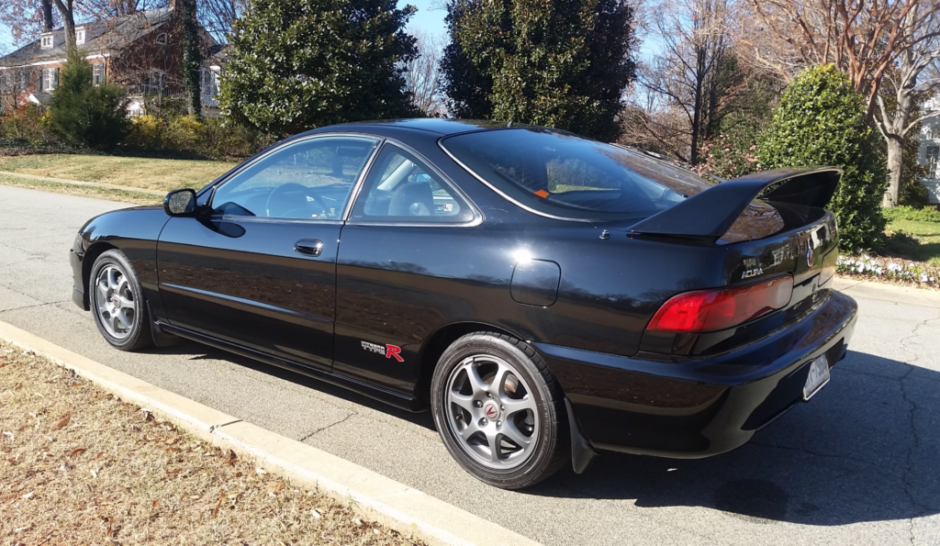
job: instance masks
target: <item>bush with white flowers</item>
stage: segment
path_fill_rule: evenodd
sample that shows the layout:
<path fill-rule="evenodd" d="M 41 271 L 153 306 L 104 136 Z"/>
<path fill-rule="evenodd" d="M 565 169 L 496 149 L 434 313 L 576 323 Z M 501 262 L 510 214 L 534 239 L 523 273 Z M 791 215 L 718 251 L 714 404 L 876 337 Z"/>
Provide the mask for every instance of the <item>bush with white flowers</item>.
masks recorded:
<path fill-rule="evenodd" d="M 837 270 L 841 275 L 867 277 L 910 282 L 923 286 L 936 288 L 940 287 L 938 280 L 940 276 L 940 268 L 896 258 L 875 257 L 866 255 L 856 257 L 840 255 L 837 262 Z"/>

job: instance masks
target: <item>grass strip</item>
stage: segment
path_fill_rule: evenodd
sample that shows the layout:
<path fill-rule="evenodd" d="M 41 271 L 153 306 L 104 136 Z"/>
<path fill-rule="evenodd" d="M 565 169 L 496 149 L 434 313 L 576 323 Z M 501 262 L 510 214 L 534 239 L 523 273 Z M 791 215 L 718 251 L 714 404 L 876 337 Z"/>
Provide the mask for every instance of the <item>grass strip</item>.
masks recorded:
<path fill-rule="evenodd" d="M 141 205 L 153 205 L 160 204 L 163 200 L 158 196 L 132 190 L 121 190 L 110 188 L 72 184 L 61 182 L 24 178 L 0 174 L 0 184 L 78 196 L 95 198 Z"/>
<path fill-rule="evenodd" d="M 416 542 L 382 525 L 360 519 L 353 506 L 345 505 L 315 491 L 293 486 L 288 480 L 267 472 L 225 450 L 207 444 L 133 404 L 123 402 L 72 372 L 38 356 L 0 341 L 0 544 L 342 544 L 371 545 L 412 544 Z"/>
<path fill-rule="evenodd" d="M 124 187 L 156 190 L 164 193 L 174 189 L 185 187 L 202 188 L 237 164 L 229 162 L 201 160 L 183 160 L 102 155 L 64 154 L 35 154 L 0 158 L 0 171 L 4 171 L 87 182 L 111 184 Z"/>

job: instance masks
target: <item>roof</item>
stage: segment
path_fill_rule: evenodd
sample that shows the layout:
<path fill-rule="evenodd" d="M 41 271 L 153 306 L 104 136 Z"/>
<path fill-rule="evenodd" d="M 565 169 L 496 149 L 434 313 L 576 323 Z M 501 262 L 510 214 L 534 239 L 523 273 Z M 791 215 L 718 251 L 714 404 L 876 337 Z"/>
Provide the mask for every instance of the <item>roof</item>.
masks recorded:
<path fill-rule="evenodd" d="M 346 129 L 356 131 L 368 131 L 377 134 L 383 134 L 389 129 L 399 129 L 414 130 L 432 133 L 443 136 L 480 130 L 503 128 L 508 125 L 504 122 L 477 120 L 464 120 L 433 118 L 417 118 L 413 119 L 407 119 L 375 121 L 335 125 L 315 130 L 310 132 L 335 131 L 339 129 Z M 515 125 L 521 127 L 524 125 Z"/>
<path fill-rule="evenodd" d="M 136 12 L 131 14 L 84 24 L 77 24 L 76 28 L 84 28 L 86 33 L 85 42 L 79 47 L 88 54 L 96 54 L 119 49 L 158 28 L 170 20 L 172 12 L 170 8 Z M 65 36 L 64 27 L 53 30 L 54 43 L 52 48 L 41 49 L 39 39 L 1 58 L 0 65 L 5 67 L 26 65 L 38 61 L 62 59 L 66 57 Z"/>

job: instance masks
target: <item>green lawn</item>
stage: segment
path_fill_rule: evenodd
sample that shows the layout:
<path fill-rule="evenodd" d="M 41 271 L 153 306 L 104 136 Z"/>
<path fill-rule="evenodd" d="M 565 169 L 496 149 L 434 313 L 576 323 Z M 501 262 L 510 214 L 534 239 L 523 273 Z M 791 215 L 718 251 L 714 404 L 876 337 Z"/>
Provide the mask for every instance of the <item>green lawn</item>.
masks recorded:
<path fill-rule="evenodd" d="M 923 222 L 899 219 L 889 223 L 886 230 L 890 233 L 895 233 L 901 231 L 912 236 L 919 241 L 920 245 L 905 251 L 914 260 L 926 262 L 931 265 L 940 267 L 940 223 L 932 222 Z"/>
<path fill-rule="evenodd" d="M 0 157 L 0 171 L 4 171 L 89 182 L 113 184 L 132 188 L 141 188 L 165 191 L 184 187 L 201 188 L 237 164 L 236 163 L 217 161 L 160 159 L 146 158 L 89 155 L 49 154 L 6 157 Z"/>

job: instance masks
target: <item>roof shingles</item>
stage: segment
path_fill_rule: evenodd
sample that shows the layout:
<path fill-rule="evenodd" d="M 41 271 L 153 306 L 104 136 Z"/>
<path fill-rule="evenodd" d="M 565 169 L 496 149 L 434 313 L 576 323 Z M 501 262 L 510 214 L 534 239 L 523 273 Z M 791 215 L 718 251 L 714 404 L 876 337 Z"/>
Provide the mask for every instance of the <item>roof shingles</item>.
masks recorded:
<path fill-rule="evenodd" d="M 82 25 L 86 30 L 86 41 L 80 48 L 89 55 L 118 51 L 128 44 L 151 32 L 168 21 L 172 13 L 169 8 L 138 12 L 119 17 L 92 22 Z M 58 60 L 66 58 L 65 33 L 63 27 L 53 31 L 54 43 L 52 48 L 42 49 L 39 39 L 5 56 L 0 58 L 0 67 L 16 67 L 44 61 Z"/>

